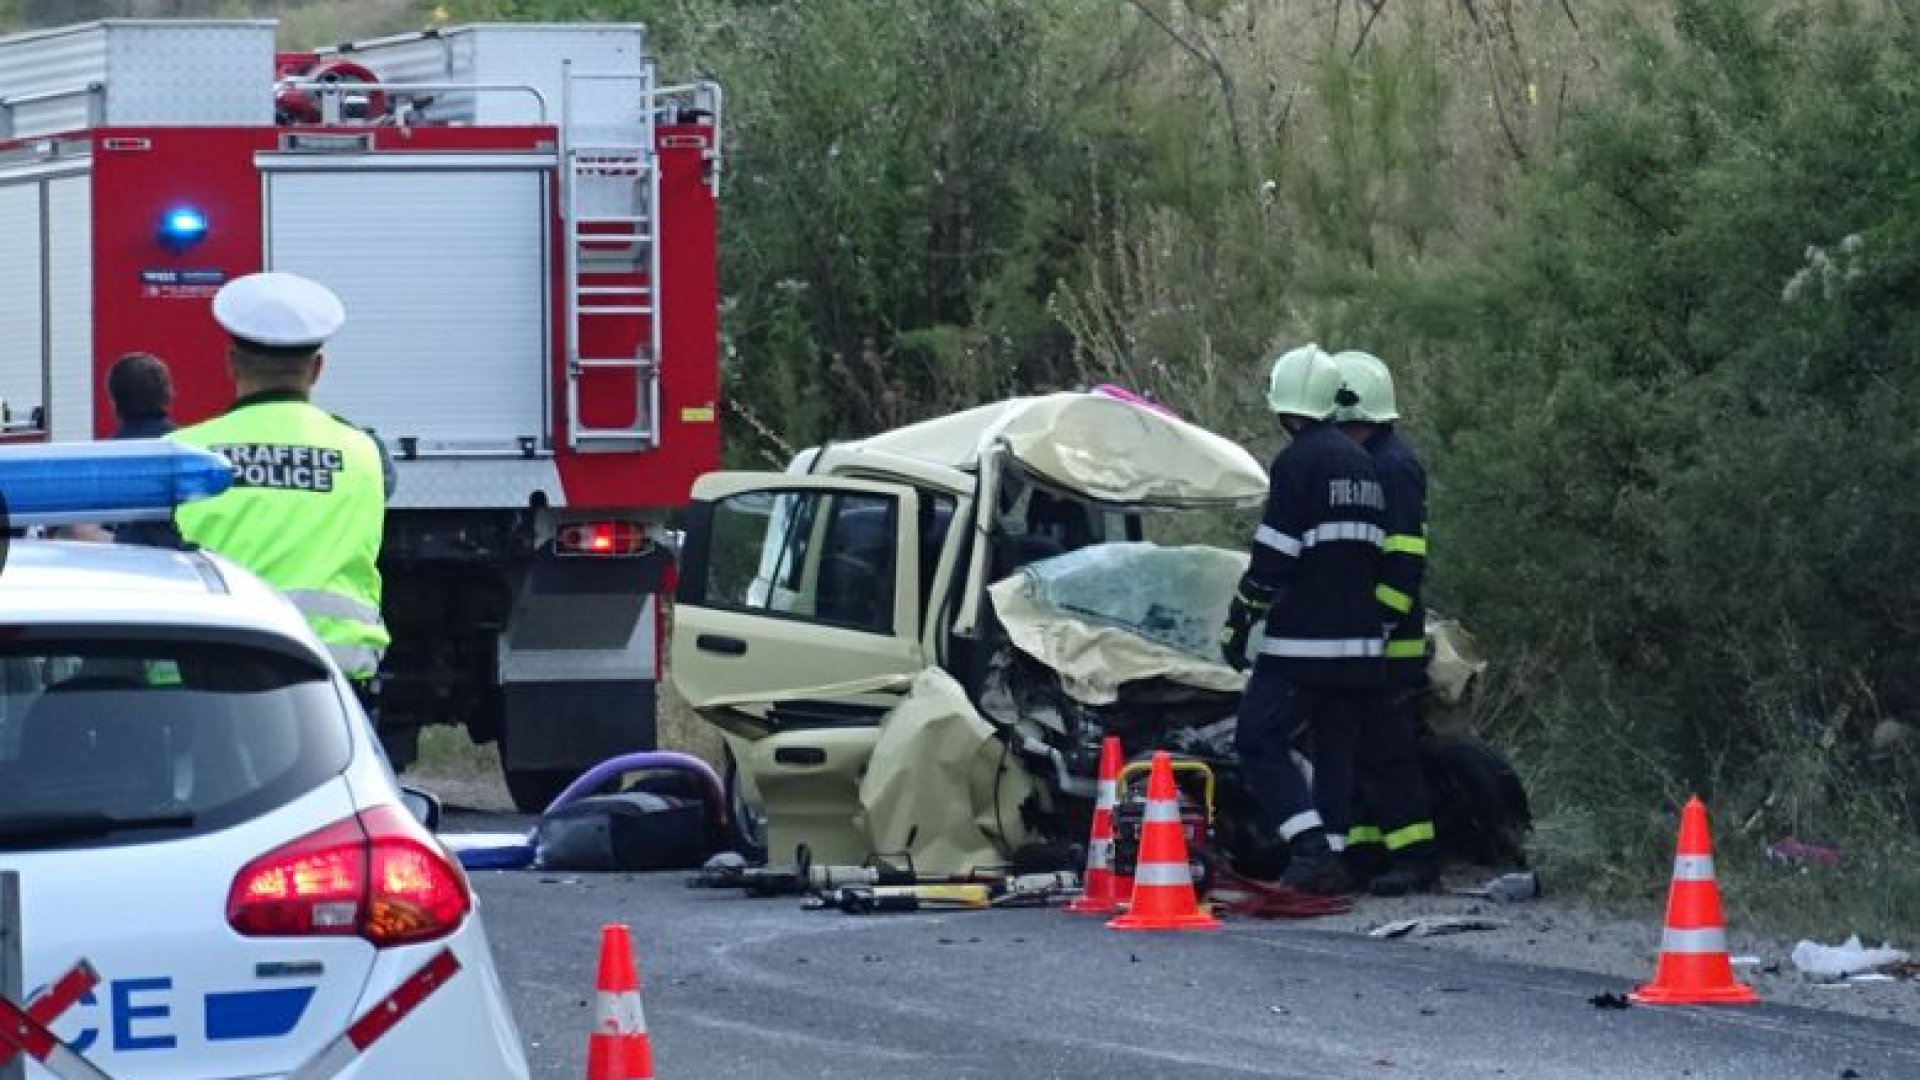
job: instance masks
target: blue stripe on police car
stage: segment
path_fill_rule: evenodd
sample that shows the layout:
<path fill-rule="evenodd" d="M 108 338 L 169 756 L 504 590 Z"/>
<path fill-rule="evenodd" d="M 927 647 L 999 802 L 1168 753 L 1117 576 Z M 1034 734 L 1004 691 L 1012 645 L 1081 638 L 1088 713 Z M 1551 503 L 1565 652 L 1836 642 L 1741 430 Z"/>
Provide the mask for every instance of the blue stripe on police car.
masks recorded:
<path fill-rule="evenodd" d="M 284 1037 L 295 1029 L 315 995 L 317 986 L 209 993 L 204 996 L 204 1038 L 213 1043 Z M 172 1028 L 173 1008 L 165 999 L 174 984 L 169 976 L 106 981 L 111 1053 L 175 1049 L 179 1042 Z M 68 1042 L 75 1052 L 85 1054 L 100 1041 L 102 1031 L 94 1025 L 81 1028 Z M 78 998 L 75 1009 L 99 1005 L 99 999 L 91 989 Z M 36 988 L 31 994 L 38 995 L 44 988 Z M 67 1026 L 56 1020 L 55 1028 Z"/>

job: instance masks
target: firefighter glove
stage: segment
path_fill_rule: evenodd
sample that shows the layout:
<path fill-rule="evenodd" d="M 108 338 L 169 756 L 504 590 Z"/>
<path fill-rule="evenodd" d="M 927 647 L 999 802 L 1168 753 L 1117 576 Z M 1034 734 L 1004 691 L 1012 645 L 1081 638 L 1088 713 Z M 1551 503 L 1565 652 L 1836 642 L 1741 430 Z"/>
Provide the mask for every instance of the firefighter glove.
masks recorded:
<path fill-rule="evenodd" d="M 1269 605 L 1249 597 L 1244 587 L 1235 596 L 1230 606 L 1227 620 L 1221 632 L 1222 655 L 1226 663 L 1237 671 L 1245 671 L 1250 665 L 1247 650 L 1252 628 L 1257 619 L 1265 615 Z"/>

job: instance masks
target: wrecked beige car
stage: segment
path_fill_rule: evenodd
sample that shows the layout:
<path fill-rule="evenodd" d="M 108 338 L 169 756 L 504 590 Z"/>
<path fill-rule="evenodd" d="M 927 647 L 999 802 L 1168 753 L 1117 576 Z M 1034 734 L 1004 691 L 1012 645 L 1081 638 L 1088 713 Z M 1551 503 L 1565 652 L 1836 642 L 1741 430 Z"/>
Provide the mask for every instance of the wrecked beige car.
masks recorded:
<path fill-rule="evenodd" d="M 1162 411 L 1093 391 L 1011 399 L 870 437 L 803 451 L 785 473 L 717 472 L 698 481 L 687 525 L 671 643 L 670 674 L 682 696 L 725 736 L 727 792 L 749 856 L 787 859 L 803 844 L 816 865 L 895 859 L 931 875 L 1069 860 L 1088 834 L 1101 739 L 1119 735 L 1130 761 L 1161 747 L 1208 762 L 1219 776 L 1218 828 L 1225 853 L 1252 872 L 1271 871 L 1231 760 L 1234 707 L 1246 677 L 1220 662 L 1216 635 L 1246 558 L 1244 550 L 1155 542 L 1149 535 L 1207 512 L 1244 515 L 1248 531 L 1268 491 L 1265 468 L 1240 446 Z M 1481 665 L 1451 623 L 1435 619 L 1435 690 L 1458 703 Z M 1490 794 L 1467 796 L 1481 818 Z"/>

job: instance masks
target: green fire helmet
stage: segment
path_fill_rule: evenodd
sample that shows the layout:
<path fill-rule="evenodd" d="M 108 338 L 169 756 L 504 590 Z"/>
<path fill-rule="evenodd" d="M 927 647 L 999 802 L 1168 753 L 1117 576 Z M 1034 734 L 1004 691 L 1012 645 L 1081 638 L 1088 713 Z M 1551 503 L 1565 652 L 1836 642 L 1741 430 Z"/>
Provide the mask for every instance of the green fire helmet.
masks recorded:
<path fill-rule="evenodd" d="M 1314 420 L 1327 420 L 1335 413 L 1343 384 L 1339 368 L 1330 356 L 1314 342 L 1281 354 L 1271 367 L 1268 403 L 1272 413 L 1301 416 Z"/>
<path fill-rule="evenodd" d="M 1339 407 L 1334 418 L 1338 422 L 1388 423 L 1398 419 L 1393 382 L 1389 369 L 1379 358 L 1366 352 L 1350 350 L 1335 354 L 1333 358 L 1339 370 L 1345 385 L 1359 399 L 1355 405 Z"/>

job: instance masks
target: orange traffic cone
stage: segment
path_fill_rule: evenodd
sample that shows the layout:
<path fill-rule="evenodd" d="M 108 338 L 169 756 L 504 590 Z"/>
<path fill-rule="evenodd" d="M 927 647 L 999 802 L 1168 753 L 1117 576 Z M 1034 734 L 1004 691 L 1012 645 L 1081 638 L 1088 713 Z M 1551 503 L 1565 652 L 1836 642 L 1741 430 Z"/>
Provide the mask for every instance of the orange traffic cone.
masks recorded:
<path fill-rule="evenodd" d="M 1661 951 L 1654 979 L 1629 995 L 1632 1001 L 1643 1004 L 1747 1004 L 1761 1001 L 1754 991 L 1734 979 L 1726 942 L 1724 919 L 1714 869 L 1706 813 L 1697 796 L 1684 806 Z"/>
<path fill-rule="evenodd" d="M 1107 922 L 1109 928 L 1139 930 L 1216 929 L 1222 924 L 1199 907 L 1195 893 L 1169 755 L 1164 751 L 1156 751 L 1152 764 L 1130 905 L 1127 913 Z"/>
<path fill-rule="evenodd" d="M 1065 911 L 1081 914 L 1110 914 L 1118 911 L 1123 894 L 1117 889 L 1113 871 L 1114 831 L 1113 813 L 1117 803 L 1117 780 L 1120 767 L 1121 747 L 1118 737 L 1108 736 L 1103 741 L 1099 766 L 1098 793 L 1093 817 L 1082 896 L 1065 906 Z"/>
<path fill-rule="evenodd" d="M 603 926 L 597 985 L 596 1027 L 590 1038 L 587 1080 L 654 1080 L 651 1051 L 627 927 L 616 923 Z"/>

